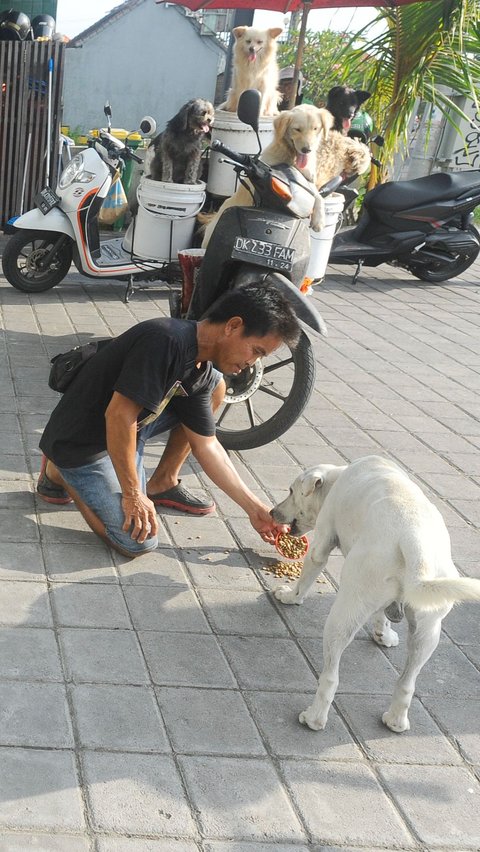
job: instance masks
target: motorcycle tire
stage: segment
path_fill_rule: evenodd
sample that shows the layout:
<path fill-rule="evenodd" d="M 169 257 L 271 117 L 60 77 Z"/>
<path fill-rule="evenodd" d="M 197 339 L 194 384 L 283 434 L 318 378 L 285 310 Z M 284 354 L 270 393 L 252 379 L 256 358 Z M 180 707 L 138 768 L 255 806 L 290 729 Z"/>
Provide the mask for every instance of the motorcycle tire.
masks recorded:
<path fill-rule="evenodd" d="M 222 405 L 217 418 L 217 437 L 225 449 L 237 451 L 256 448 L 271 442 L 286 432 L 298 419 L 309 401 L 315 383 L 315 360 L 311 343 L 307 335 L 302 331 L 297 347 L 292 351 L 285 345 L 262 363 L 258 362 L 250 371 L 245 371 L 238 377 L 225 377 L 227 384 L 227 399 L 232 400 Z M 280 406 L 271 414 L 272 399 L 277 400 Z M 285 390 L 285 382 L 289 382 L 289 389 Z M 262 411 L 262 401 L 266 405 Z M 245 409 L 242 413 L 239 406 Z"/>
<path fill-rule="evenodd" d="M 408 270 L 416 277 L 421 280 L 431 283 L 441 283 L 459 275 L 471 266 L 476 259 L 480 251 L 479 247 L 473 245 L 470 250 L 461 254 L 453 264 L 443 264 L 441 258 L 438 263 L 432 262 L 432 266 L 428 267 L 418 264 L 412 263 L 407 266 Z M 472 224 L 465 229 L 472 234 L 478 239 L 479 234 L 477 230 Z"/>
<path fill-rule="evenodd" d="M 52 259 L 47 269 L 42 270 L 36 268 L 36 261 L 49 252 L 55 243 L 62 235 L 55 232 L 29 231 L 22 230 L 10 237 L 4 250 L 2 260 L 3 273 L 10 284 L 16 289 L 26 293 L 36 293 L 46 291 L 52 288 L 63 280 L 69 271 L 72 261 L 72 246 L 70 241 L 63 244 L 58 252 Z"/>

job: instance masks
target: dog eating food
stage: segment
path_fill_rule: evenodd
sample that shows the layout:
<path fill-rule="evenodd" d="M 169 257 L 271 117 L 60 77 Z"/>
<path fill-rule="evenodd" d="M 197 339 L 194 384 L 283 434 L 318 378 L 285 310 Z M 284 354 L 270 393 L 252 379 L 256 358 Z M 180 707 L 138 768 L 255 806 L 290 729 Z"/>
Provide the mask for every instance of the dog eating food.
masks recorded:
<path fill-rule="evenodd" d="M 339 682 L 339 666 L 342 653 L 368 619 L 373 616 L 373 639 L 379 646 L 392 647 L 398 645 L 398 635 L 392 628 L 384 610 L 396 602 L 400 614 L 403 607 L 408 626 L 408 652 L 405 668 L 396 683 L 389 709 L 383 714 L 382 722 L 395 733 L 409 730 L 408 713 L 419 672 L 435 650 L 440 638 L 442 620 L 457 601 L 480 601 L 480 580 L 460 577 L 451 557 L 450 538 L 441 514 L 420 489 L 394 462 L 376 455 L 359 458 L 348 466 L 319 465 L 306 471 L 293 482 L 288 497 L 270 511 L 275 521 L 290 525 L 291 531 L 299 535 L 314 529 L 314 536 L 300 577 L 293 585 L 277 589 L 273 594 L 284 604 L 300 604 L 325 566 L 331 551 L 338 545 L 344 558 L 339 590 L 323 629 L 324 664 L 313 703 L 299 715 L 299 721 L 314 730 L 323 729 Z"/>

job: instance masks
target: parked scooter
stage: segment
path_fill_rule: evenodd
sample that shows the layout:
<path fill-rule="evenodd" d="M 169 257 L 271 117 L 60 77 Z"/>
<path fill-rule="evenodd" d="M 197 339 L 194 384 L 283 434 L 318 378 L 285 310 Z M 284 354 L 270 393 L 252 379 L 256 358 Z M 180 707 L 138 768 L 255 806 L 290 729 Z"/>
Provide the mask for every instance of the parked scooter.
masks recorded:
<path fill-rule="evenodd" d="M 371 267 L 386 263 L 406 269 L 419 279 L 432 283 L 439 283 L 461 274 L 474 262 L 480 251 L 480 236 L 473 224 L 473 211 L 480 203 L 480 169 L 453 173 L 438 173 L 407 181 L 392 181 L 377 186 L 365 195 L 361 215 L 355 227 L 343 229 L 335 235 L 329 258 L 331 264 L 355 264 L 357 268 L 351 282 L 356 283 L 363 266 Z"/>
<path fill-rule="evenodd" d="M 11 285 L 25 293 L 37 293 L 50 289 L 62 281 L 67 274 L 73 260 L 79 272 L 89 277 L 127 280 L 125 299 L 131 294 L 135 281 L 158 280 L 160 271 L 165 271 L 165 262 L 137 258 L 122 246 L 122 237 L 100 241 L 98 219 L 98 214 L 112 184 L 122 167 L 129 159 L 142 163 L 132 149 L 111 134 L 111 109 L 107 103 L 104 110 L 107 120 L 107 129 L 100 130 L 98 136 L 89 140 L 89 146 L 70 160 L 61 174 L 55 191 L 46 186 L 37 196 L 37 207 L 18 217 L 13 223 L 17 231 L 6 244 L 2 260 L 4 274 Z M 155 121 L 149 117 L 142 121 L 140 129 L 145 137 L 154 136 L 156 129 Z"/>
<path fill-rule="evenodd" d="M 198 320 L 227 291 L 260 281 L 264 286 L 273 286 L 286 295 L 305 328 L 320 334 L 326 334 L 324 322 L 313 305 L 300 290 L 310 255 L 309 223 L 315 200 L 315 191 L 311 184 L 296 168 L 286 165 L 271 167 L 260 161 L 261 145 L 258 135 L 260 96 L 258 90 L 247 90 L 241 94 L 237 116 L 257 133 L 259 155 L 250 155 L 234 152 L 218 141 L 212 142 L 212 148 L 226 156 L 244 185 L 246 176 L 254 189 L 254 207 L 228 207 L 218 221 L 205 253 L 186 316 Z M 235 376 L 226 376 L 227 388 L 225 403 L 217 420 L 217 436 L 226 448 L 235 450 L 254 448 L 270 442 L 288 430 L 302 413 L 312 393 L 315 376 L 315 362 L 309 337 L 303 331 L 299 343 L 294 352 L 285 346 L 267 362 L 258 361 Z M 342 180 L 339 176 L 323 189 L 323 195 L 335 190 Z M 180 298 L 172 300 L 171 311 L 174 316 L 180 314 Z"/>

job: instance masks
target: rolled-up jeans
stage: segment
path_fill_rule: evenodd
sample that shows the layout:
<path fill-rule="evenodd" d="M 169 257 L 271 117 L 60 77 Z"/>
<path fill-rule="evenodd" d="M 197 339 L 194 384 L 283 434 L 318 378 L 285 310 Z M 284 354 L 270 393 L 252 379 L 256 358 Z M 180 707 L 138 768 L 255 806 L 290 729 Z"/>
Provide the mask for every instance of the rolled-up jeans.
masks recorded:
<path fill-rule="evenodd" d="M 88 464 L 72 468 L 57 467 L 65 482 L 75 489 L 81 499 L 104 524 L 107 537 L 111 542 L 134 555 L 154 551 L 158 545 L 158 537 L 152 536 L 141 543 L 131 538 L 131 530 L 126 532 L 122 529 L 125 519 L 121 501 L 122 497 L 120 483 L 109 455 L 106 455 Z M 146 477 L 143 462 L 144 451 L 146 442 L 154 437 L 169 431 L 178 425 L 179 421 L 175 413 L 167 407 L 157 419 L 140 430 L 137 439 L 136 464 L 138 478 L 142 492 L 146 495 Z M 212 392 L 223 375 L 216 370 L 213 371 Z"/>

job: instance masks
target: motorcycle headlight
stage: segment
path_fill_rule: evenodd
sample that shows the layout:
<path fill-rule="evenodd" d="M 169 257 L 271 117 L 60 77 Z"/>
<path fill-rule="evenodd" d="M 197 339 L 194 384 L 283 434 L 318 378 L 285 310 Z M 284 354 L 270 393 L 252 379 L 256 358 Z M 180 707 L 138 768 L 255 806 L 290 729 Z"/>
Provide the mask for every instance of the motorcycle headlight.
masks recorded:
<path fill-rule="evenodd" d="M 84 170 L 84 160 L 83 155 L 80 153 L 73 158 L 63 171 L 59 179 L 58 185 L 60 189 L 65 189 L 78 179 L 81 174 Z"/>

